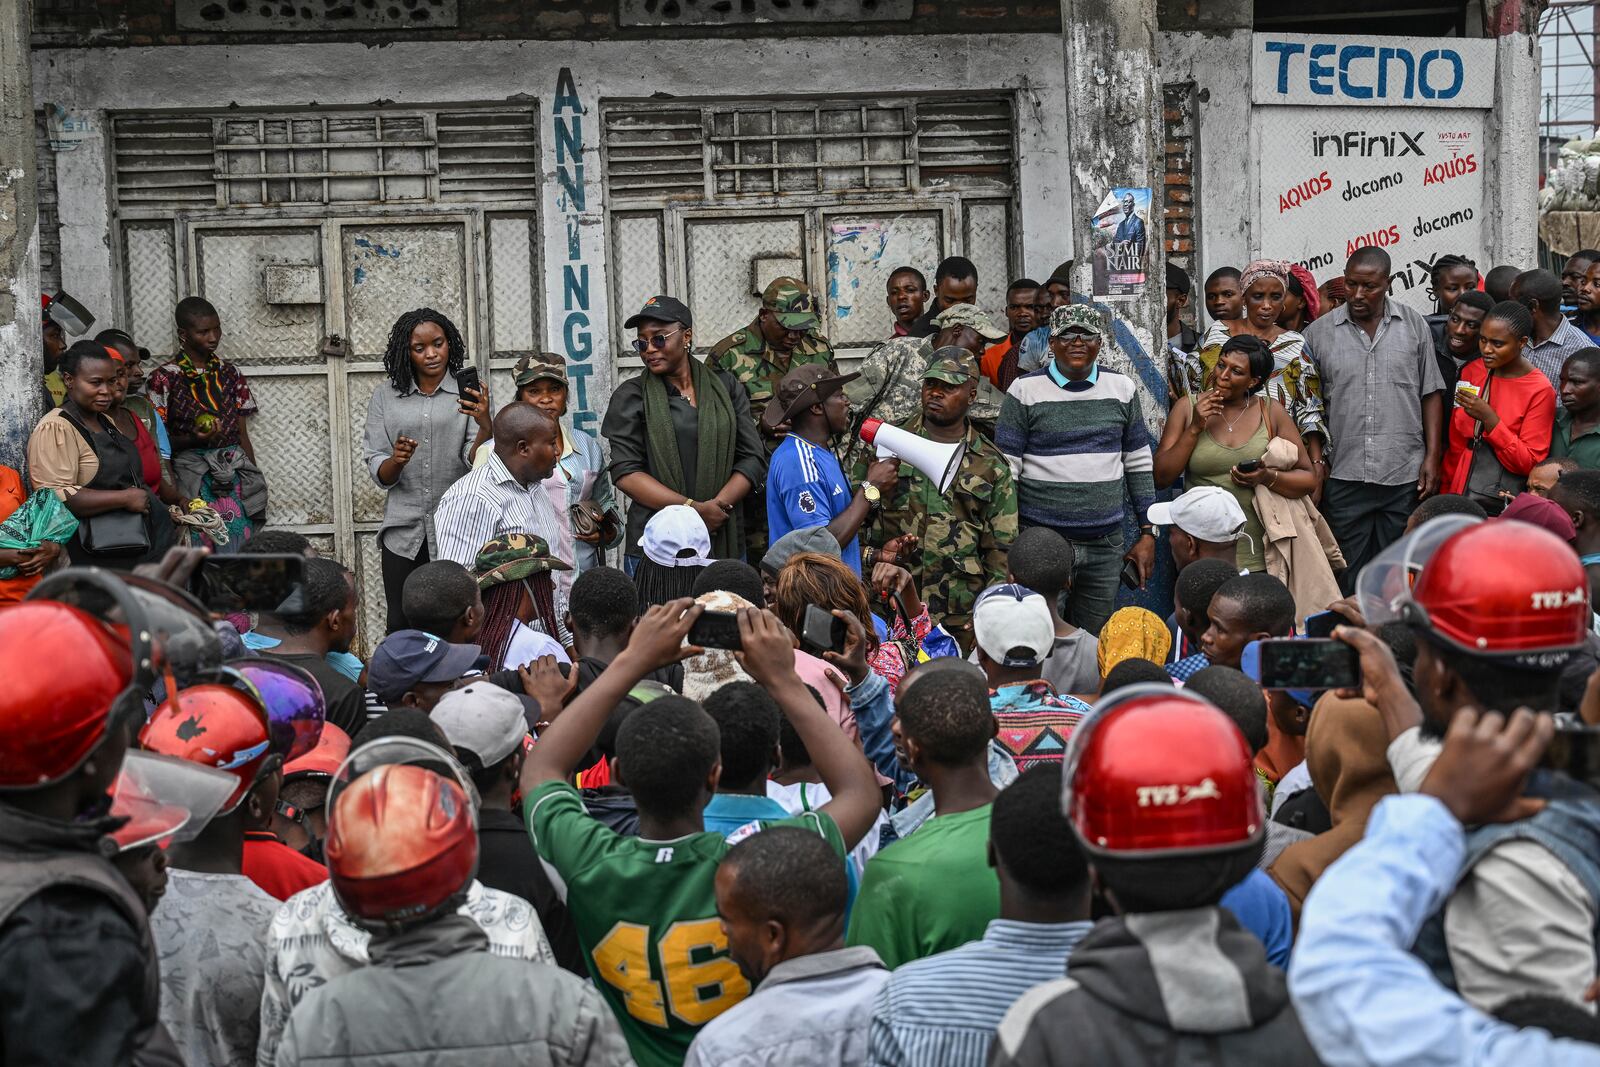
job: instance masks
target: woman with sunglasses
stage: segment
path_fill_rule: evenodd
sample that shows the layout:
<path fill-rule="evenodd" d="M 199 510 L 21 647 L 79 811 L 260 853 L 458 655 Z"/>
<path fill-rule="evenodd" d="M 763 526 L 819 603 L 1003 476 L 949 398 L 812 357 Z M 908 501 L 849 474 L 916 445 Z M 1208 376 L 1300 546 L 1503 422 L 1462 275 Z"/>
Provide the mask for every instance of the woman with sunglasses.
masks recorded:
<path fill-rule="evenodd" d="M 626 545 L 627 568 L 631 575 L 640 561 L 639 539 L 647 522 L 658 510 L 671 505 L 688 505 L 699 514 L 711 534 L 713 559 L 739 559 L 744 551 L 739 504 L 765 474 L 764 450 L 749 408 L 748 394 L 734 376 L 692 357 L 692 320 L 688 307 L 670 296 L 654 296 L 623 325 L 637 332 L 633 345 L 645 362 L 645 371 L 617 386 L 600 430 L 611 446 L 611 473 L 616 485 L 629 499 Z"/>

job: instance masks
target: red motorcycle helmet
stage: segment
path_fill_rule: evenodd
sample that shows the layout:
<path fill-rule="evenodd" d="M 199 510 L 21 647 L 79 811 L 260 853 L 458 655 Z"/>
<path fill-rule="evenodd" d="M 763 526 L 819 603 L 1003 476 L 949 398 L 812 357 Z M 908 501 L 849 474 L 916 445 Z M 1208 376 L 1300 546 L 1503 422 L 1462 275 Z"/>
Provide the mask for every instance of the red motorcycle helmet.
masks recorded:
<path fill-rule="evenodd" d="M 135 676 L 134 654 L 127 636 L 82 609 L 46 599 L 0 608 L 0 748 L 0 790 L 38 788 L 61 780 L 77 769 L 110 733 L 119 704 L 126 713 L 130 702 L 123 698 Z"/>
<path fill-rule="evenodd" d="M 140 745 L 147 750 L 227 772 L 236 779 L 237 785 L 218 813 L 225 815 L 235 809 L 255 782 L 270 757 L 270 726 L 264 708 L 244 691 L 227 685 L 203 684 L 181 690 L 159 706 L 139 734 Z"/>
<path fill-rule="evenodd" d="M 332 886 L 346 912 L 358 921 L 395 927 L 427 917 L 446 905 L 471 882 L 477 865 L 478 845 L 473 805 L 465 791 L 454 781 L 423 766 L 391 762 L 364 773 L 336 792 L 331 804 L 325 850 Z"/>
<path fill-rule="evenodd" d="M 1166 686 L 1146 685 L 1124 688 L 1102 704 L 1072 733 L 1063 782 L 1063 809 L 1084 850 L 1092 856 L 1132 859 L 1229 852 L 1249 846 L 1265 834 L 1265 813 L 1251 752 L 1241 731 L 1228 716 L 1202 698 Z"/>
<path fill-rule="evenodd" d="M 1573 651 L 1583 644 L 1592 622 L 1587 573 L 1572 547 L 1544 528 L 1517 521 L 1449 522 L 1444 517 L 1425 524 L 1375 558 L 1358 577 L 1358 594 L 1370 625 L 1398 619 L 1423 628 L 1460 650 L 1474 655 L 1536 658 Z"/>

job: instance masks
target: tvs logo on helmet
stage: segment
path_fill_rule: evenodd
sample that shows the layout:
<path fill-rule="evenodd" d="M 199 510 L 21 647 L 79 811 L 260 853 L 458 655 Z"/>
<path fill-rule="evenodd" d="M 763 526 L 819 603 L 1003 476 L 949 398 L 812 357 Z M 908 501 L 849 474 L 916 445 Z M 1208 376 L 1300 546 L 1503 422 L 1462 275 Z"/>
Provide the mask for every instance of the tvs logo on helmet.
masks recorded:
<path fill-rule="evenodd" d="M 1531 594 L 1532 608 L 1536 610 L 1545 609 L 1561 609 L 1585 603 L 1588 591 L 1581 586 L 1570 591 L 1554 591 L 1536 592 Z"/>
<path fill-rule="evenodd" d="M 175 734 L 178 740 L 189 741 L 208 731 L 201 724 L 198 716 L 190 716 L 176 727 Z"/>
<path fill-rule="evenodd" d="M 1182 805 L 1198 800 L 1221 799 L 1222 794 L 1214 780 L 1208 777 L 1195 785 L 1184 785 L 1176 784 L 1140 787 L 1137 790 L 1138 802 L 1139 807 Z"/>

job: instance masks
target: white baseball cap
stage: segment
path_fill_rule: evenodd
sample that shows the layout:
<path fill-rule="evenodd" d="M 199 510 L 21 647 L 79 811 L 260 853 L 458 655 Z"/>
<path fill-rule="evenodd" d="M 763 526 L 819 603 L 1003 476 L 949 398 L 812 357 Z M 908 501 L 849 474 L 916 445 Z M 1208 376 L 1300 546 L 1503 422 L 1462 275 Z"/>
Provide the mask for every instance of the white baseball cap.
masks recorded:
<path fill-rule="evenodd" d="M 973 625 L 977 645 L 990 659 L 1007 667 L 1034 667 L 1042 663 L 1054 647 L 1055 627 L 1047 602 L 1042 595 L 1021 585 L 1012 583 L 990 587 L 980 594 L 974 606 Z"/>
<path fill-rule="evenodd" d="M 671 568 L 682 567 L 703 567 L 712 562 L 710 558 L 711 546 L 709 532 L 704 522 L 693 508 L 687 505 L 677 504 L 660 509 L 648 521 L 639 542 L 644 555 L 658 565 Z"/>
<path fill-rule="evenodd" d="M 528 729 L 522 703 L 514 694 L 492 683 L 480 681 L 444 694 L 430 714 L 452 746 L 474 753 L 486 769 L 503 761 L 522 744 Z"/>
<path fill-rule="evenodd" d="M 1148 511 L 1149 522 L 1159 526 L 1175 526 L 1198 540 L 1214 543 L 1228 543 L 1238 540 L 1248 519 L 1235 496 L 1227 490 L 1217 486 L 1203 486 L 1190 489 L 1172 501 L 1153 504 Z"/>

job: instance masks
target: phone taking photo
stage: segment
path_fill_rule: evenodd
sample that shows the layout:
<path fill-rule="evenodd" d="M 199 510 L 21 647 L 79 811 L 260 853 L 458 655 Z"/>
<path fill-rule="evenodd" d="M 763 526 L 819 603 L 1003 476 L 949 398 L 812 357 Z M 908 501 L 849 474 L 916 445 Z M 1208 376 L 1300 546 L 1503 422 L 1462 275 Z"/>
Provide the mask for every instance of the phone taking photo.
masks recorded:
<path fill-rule="evenodd" d="M 1358 654 L 1352 646 L 1336 640 L 1317 638 L 1275 638 L 1246 644 L 1241 659 L 1241 670 L 1264 688 L 1278 690 L 1327 690 L 1359 687 L 1361 683 Z"/>
<path fill-rule="evenodd" d="M 303 609 L 303 557 L 295 554 L 237 554 L 205 557 L 195 571 L 189 590 L 212 611 L 230 613 L 266 611 L 276 614 L 288 614 Z"/>
<path fill-rule="evenodd" d="M 800 637 L 803 649 L 816 656 L 826 651 L 843 652 L 848 634 L 848 625 L 846 621 L 835 616 L 828 610 L 813 604 L 807 606 Z"/>
<path fill-rule="evenodd" d="M 1330 638 L 1335 628 L 1346 621 L 1335 611 L 1324 611 L 1309 615 L 1305 618 L 1304 625 L 1305 636 L 1309 638 Z"/>
<path fill-rule="evenodd" d="M 693 624 L 687 636 L 689 645 L 729 650 L 742 650 L 742 640 L 739 630 L 737 613 L 731 612 L 704 610 Z"/>
<path fill-rule="evenodd" d="M 475 366 L 465 366 L 456 374 L 457 386 L 464 401 L 468 398 L 466 394 L 468 390 L 481 394 L 482 390 L 480 376 Z"/>

